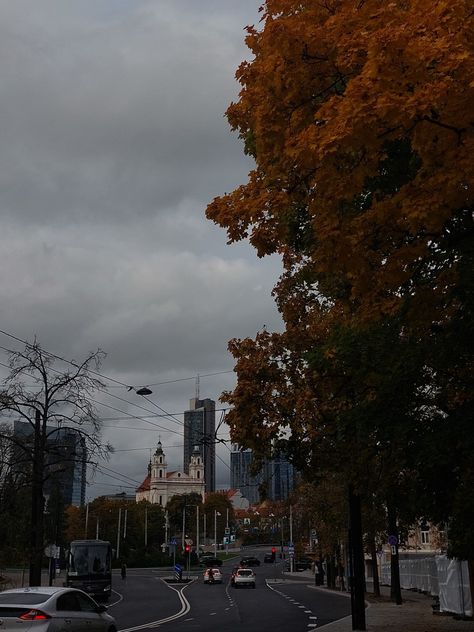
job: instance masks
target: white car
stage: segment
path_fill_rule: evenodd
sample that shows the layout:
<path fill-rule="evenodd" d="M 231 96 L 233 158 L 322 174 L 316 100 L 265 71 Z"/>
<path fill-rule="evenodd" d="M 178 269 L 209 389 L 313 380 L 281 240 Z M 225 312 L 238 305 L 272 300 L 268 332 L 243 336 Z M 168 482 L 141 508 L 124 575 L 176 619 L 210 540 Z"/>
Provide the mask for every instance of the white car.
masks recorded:
<path fill-rule="evenodd" d="M 204 583 L 210 583 L 209 572 L 212 569 L 213 583 L 222 583 L 222 574 L 219 568 L 207 568 L 204 573 L 203 577 Z"/>
<path fill-rule="evenodd" d="M 240 568 L 235 571 L 232 580 L 232 585 L 236 588 L 243 586 L 248 586 L 254 588 L 256 587 L 256 578 L 255 574 L 252 569 L 248 568 Z"/>
<path fill-rule="evenodd" d="M 0 632 L 14 632 L 30 630 L 32 632 L 59 632 L 63 630 L 75 631 L 90 630 L 96 632 L 117 632 L 117 626 L 114 618 L 106 613 L 107 607 L 96 603 L 90 596 L 78 589 L 58 587 L 28 587 L 24 588 L 11 589 L 0 592 Z"/>

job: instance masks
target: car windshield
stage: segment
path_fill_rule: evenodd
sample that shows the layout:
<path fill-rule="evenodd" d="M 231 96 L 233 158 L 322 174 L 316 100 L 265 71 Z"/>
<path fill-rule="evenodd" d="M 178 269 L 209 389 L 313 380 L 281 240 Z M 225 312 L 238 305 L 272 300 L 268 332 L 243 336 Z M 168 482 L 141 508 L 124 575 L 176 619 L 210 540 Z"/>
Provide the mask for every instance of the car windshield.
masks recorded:
<path fill-rule="evenodd" d="M 42 603 L 46 601 L 51 595 L 40 593 L 20 592 L 22 593 L 0 593 L 0 604 L 17 604 L 28 605 Z"/>

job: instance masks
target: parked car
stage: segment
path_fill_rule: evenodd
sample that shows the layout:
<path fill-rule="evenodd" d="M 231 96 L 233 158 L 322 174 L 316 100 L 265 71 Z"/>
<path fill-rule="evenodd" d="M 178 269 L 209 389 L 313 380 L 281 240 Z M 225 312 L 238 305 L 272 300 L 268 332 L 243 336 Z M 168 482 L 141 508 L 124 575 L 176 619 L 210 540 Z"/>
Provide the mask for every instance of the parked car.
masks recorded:
<path fill-rule="evenodd" d="M 256 566 L 260 566 L 260 562 L 259 559 L 253 556 L 247 556 L 242 558 L 241 557 L 240 564 L 241 566 L 245 566 L 249 567 Z"/>
<path fill-rule="evenodd" d="M 221 559 L 213 557 L 206 557 L 208 556 L 201 558 L 200 563 L 201 566 L 209 567 L 222 566 L 223 562 Z"/>
<path fill-rule="evenodd" d="M 256 578 L 255 574 L 251 568 L 238 568 L 236 571 L 232 582 L 231 580 L 232 585 L 236 588 L 243 586 L 248 586 L 254 588 L 256 587 Z"/>
<path fill-rule="evenodd" d="M 221 572 L 219 568 L 211 567 L 209 567 L 204 571 L 203 578 L 204 583 L 210 583 L 209 571 L 212 569 L 213 583 L 222 583 L 223 577 Z"/>
<path fill-rule="evenodd" d="M 16 632 L 21 629 L 33 629 L 37 632 L 54 632 L 61 630 L 71 629 L 71 619 L 75 630 L 94 630 L 94 632 L 117 632 L 116 620 L 106 612 L 107 607 L 96 603 L 89 595 L 78 589 L 62 587 L 27 587 L 7 590 L 0 592 L 0 628 L 2 632 Z"/>
<path fill-rule="evenodd" d="M 275 555 L 271 553 L 266 553 L 264 556 L 264 563 L 273 563 L 275 560 Z"/>
<path fill-rule="evenodd" d="M 304 558 L 298 558 L 293 561 L 293 571 L 300 572 L 306 570 L 310 570 L 312 567 L 313 561 L 312 559 L 303 557 Z M 286 567 L 288 571 L 291 569 L 291 563 L 288 559 Z"/>

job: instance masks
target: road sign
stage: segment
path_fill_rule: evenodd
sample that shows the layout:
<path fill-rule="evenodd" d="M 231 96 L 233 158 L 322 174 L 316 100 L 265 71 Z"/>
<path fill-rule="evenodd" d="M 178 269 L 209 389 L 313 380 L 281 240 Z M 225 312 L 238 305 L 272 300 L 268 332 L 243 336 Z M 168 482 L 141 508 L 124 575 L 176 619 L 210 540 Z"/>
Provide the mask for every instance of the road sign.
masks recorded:
<path fill-rule="evenodd" d="M 390 546 L 395 546 L 398 544 L 398 540 L 397 536 L 393 535 L 389 535 L 388 538 L 388 542 Z"/>
<path fill-rule="evenodd" d="M 170 545 L 175 546 L 177 545 L 177 543 L 176 539 L 172 539 L 170 542 Z"/>
<path fill-rule="evenodd" d="M 311 535 L 313 538 L 316 537 L 317 533 L 315 529 L 312 529 L 311 531 Z"/>
<path fill-rule="evenodd" d="M 290 556 L 294 555 L 295 549 L 294 551 L 294 546 L 290 545 L 292 546 L 288 546 L 288 552 Z"/>
<path fill-rule="evenodd" d="M 224 531 L 225 535 L 229 535 L 230 533 L 230 529 L 229 527 L 225 527 Z"/>
<path fill-rule="evenodd" d="M 223 544 L 229 544 L 229 536 L 224 536 L 223 540 Z"/>
<path fill-rule="evenodd" d="M 51 558 L 59 558 L 60 552 L 60 547 L 57 546 L 53 544 L 50 544 L 45 547 L 44 552 L 45 556 Z"/>

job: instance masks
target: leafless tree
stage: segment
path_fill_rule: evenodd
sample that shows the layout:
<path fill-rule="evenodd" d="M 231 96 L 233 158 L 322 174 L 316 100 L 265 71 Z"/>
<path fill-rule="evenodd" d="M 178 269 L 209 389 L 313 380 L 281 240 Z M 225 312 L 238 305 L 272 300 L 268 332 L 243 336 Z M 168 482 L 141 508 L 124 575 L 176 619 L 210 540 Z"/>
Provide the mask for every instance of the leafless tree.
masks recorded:
<path fill-rule="evenodd" d="M 60 429 L 68 429 L 79 434 L 86 451 L 88 463 L 94 463 L 100 458 L 106 458 L 111 450 L 111 446 L 102 444 L 100 426 L 92 397 L 95 390 L 105 388 L 98 371 L 105 354 L 101 350 L 91 353 L 81 362 L 69 362 L 44 351 L 36 340 L 31 344 L 27 343 L 22 351 L 9 351 L 9 362 L 10 372 L 0 393 L 0 410 L 3 417 L 15 422 L 22 421 L 26 425 L 23 433 L 11 432 L 11 428 L 0 427 L 0 441 L 11 443 L 16 469 L 22 471 L 31 486 L 30 566 L 29 579 L 30 586 L 41 585 L 41 568 L 44 544 L 44 483 L 53 472 L 57 473 L 61 467 L 72 467 L 72 463 L 60 462 L 65 453 L 52 437 Z"/>

